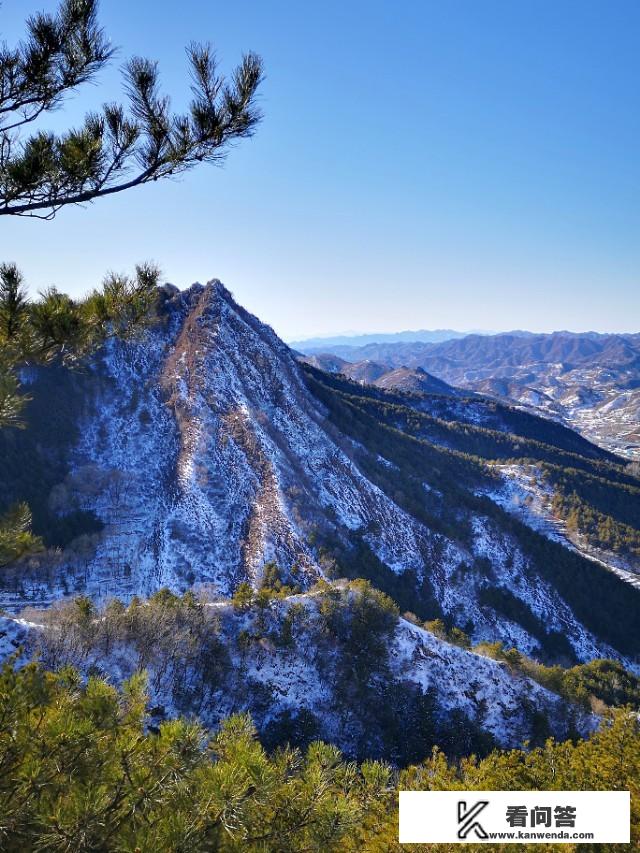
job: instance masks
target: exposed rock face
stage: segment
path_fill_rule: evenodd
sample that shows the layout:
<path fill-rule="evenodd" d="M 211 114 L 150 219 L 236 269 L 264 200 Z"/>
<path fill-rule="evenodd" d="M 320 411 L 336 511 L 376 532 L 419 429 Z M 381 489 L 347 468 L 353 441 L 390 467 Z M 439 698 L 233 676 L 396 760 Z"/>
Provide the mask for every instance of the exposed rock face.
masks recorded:
<path fill-rule="evenodd" d="M 181 292 L 166 288 L 160 322 L 135 341 L 112 341 L 92 364 L 84 386 L 91 387 L 93 399 L 82 416 L 68 451 L 70 474 L 52 492 L 62 513 L 81 510 L 94 513 L 104 526 L 101 532 L 75 540 L 64 552 L 29 560 L 3 576 L 2 605 L 16 610 L 26 603 L 42 604 L 79 590 L 98 597 L 147 595 L 165 585 L 180 592 L 195 583 L 213 584 L 221 594 L 230 594 L 244 579 L 258 587 L 265 562 L 274 561 L 304 589 L 325 573 L 326 555 L 318 545 L 319 532 L 347 545 L 355 539 L 364 542 L 388 574 L 411 577 L 417 591 L 429 588 L 443 613 L 461 627 L 471 623 L 474 638 L 502 639 L 526 652 L 537 648 L 538 640 L 527 628 L 479 604 L 479 590 L 486 584 L 509 587 L 547 631 L 562 632 L 579 659 L 616 655 L 616 651 L 589 632 L 510 534 L 482 514 L 467 519 L 468 536 L 455 539 L 436 531 L 402 507 L 397 495 L 376 485 L 355 462 L 354 442 L 330 423 L 322 403 L 312 393 L 293 352 L 266 326 L 239 306 L 219 280 Z M 466 403 L 452 398 L 451 404 L 463 409 Z M 456 520 L 466 511 L 455 509 Z M 380 457 L 379 466 L 392 464 Z"/>

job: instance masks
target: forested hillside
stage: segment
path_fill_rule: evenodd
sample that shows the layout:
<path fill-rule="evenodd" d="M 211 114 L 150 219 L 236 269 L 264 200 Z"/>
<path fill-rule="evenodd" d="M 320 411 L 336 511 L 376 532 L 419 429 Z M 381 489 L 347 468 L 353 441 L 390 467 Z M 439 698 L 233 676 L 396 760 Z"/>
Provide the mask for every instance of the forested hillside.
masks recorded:
<path fill-rule="evenodd" d="M 513 333 L 488 335 L 473 334 L 439 342 L 426 343 L 418 340 L 390 343 L 383 340 L 360 346 L 341 346 L 338 342 L 326 344 L 300 342 L 298 347 L 316 365 L 361 380 L 366 366 L 373 364 L 377 366 L 376 385 L 386 378 L 385 387 L 402 386 L 402 371 L 424 370 L 438 381 L 449 383 L 454 389 L 474 392 L 517 404 L 528 411 L 547 416 L 576 430 L 591 440 L 630 459 L 637 459 L 640 454 L 640 335 L 557 332 L 550 334 Z"/>
<path fill-rule="evenodd" d="M 120 691 L 97 677 L 83 684 L 71 669 L 52 675 L 34 664 L 17 671 L 8 663 L 0 676 L 0 694 L 5 725 L 0 731 L 0 843 L 6 851 L 131 850 L 150 853 L 160 850 L 285 851 L 401 851 L 397 841 L 397 789 L 492 790 L 552 789 L 631 790 L 631 830 L 633 844 L 639 837 L 640 730 L 636 716 L 623 709 L 609 716 L 591 737 L 576 743 L 548 741 L 541 747 L 525 751 L 493 752 L 481 760 L 473 757 L 451 764 L 438 748 L 416 765 L 399 772 L 380 762 L 350 763 L 332 746 L 313 741 L 304 751 L 288 749 L 266 753 L 248 716 L 233 716 L 213 735 L 183 718 L 146 726 L 144 678 L 133 678 Z M 545 850 L 568 851 L 579 847 L 546 844 Z M 599 845 L 607 853 L 627 849 L 626 845 Z M 486 850 L 507 851 L 509 846 L 484 845 Z M 434 851 L 445 853 L 450 847 L 433 845 Z"/>
<path fill-rule="evenodd" d="M 110 336 L 69 364 L 56 360 L 22 370 L 25 430 L 2 431 L 4 507 L 21 506 L 29 548 L 4 556 L 0 576 L 0 650 L 15 656 L 5 674 L 4 707 L 34 751 L 18 757 L 6 740 L 7 802 L 19 797 L 23 810 L 6 809 L 6 838 L 52 850 L 93 844 L 97 850 L 191 844 L 190 849 L 377 849 L 375 838 L 395 838 L 395 786 L 421 784 L 432 767 L 444 784 L 480 785 L 493 775 L 508 787 L 512 774 L 542 778 L 558 754 L 569 762 L 594 762 L 584 784 L 606 784 L 593 757 L 614 732 L 635 745 L 635 719 L 618 712 L 611 729 L 603 721 L 619 707 L 639 707 L 640 591 L 632 585 L 640 483 L 625 461 L 561 426 L 476 395 L 373 388 L 301 364 L 270 328 L 239 306 L 225 287 L 216 280 L 181 292 L 168 285 L 158 290 L 147 323 L 133 336 Z M 545 509 L 586 541 L 594 539 L 628 561 L 626 576 L 541 526 Z M 48 762 L 66 761 L 74 782 L 51 778 Z M 511 502 L 527 471 L 531 501 Z M 141 672 L 147 673 L 147 697 L 140 693 Z M 89 752 L 76 751 L 100 731 Z M 33 797 L 33 779 L 48 799 Z"/>

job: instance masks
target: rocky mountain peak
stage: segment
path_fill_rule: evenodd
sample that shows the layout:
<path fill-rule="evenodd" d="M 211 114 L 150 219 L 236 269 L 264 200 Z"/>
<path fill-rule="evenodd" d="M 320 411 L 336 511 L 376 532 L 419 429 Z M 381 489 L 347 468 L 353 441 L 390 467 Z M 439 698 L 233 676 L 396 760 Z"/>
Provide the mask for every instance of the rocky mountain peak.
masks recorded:
<path fill-rule="evenodd" d="M 80 591 L 100 599 L 148 595 L 164 586 L 180 593 L 197 583 L 229 596 L 243 580 L 259 588 L 266 564 L 277 563 L 284 583 L 305 590 L 322 577 L 367 577 L 424 619 L 440 615 L 480 639 L 501 639 L 527 652 L 542 648 L 576 659 L 616 655 L 616 649 L 584 623 L 561 593 L 542 548 L 521 537 L 498 505 L 499 476 L 472 459 L 451 453 L 452 442 L 508 440 L 506 429 L 543 430 L 480 400 L 467 400 L 434 387 L 432 395 L 412 393 L 406 400 L 377 387 L 370 398 L 366 387 L 304 367 L 271 328 L 240 306 L 222 283 L 216 279 L 181 290 L 165 286 L 157 322 L 135 340 L 113 340 L 87 365 L 82 378 L 43 369 L 34 378 L 33 395 L 46 406 L 46 395 L 55 394 L 56 409 L 75 413 L 62 430 L 25 431 L 24 459 L 57 453 L 61 461 L 34 501 L 56 517 L 96 520 L 61 546 L 4 571 L 0 596 L 3 607 L 17 609 L 27 603 L 41 605 Z M 511 442 L 509 453 L 539 453 L 539 444 Z M 402 430 L 424 428 L 423 438 Z M 478 502 L 479 491 L 496 499 Z M 589 568 L 575 565 L 570 571 L 583 574 Z"/>

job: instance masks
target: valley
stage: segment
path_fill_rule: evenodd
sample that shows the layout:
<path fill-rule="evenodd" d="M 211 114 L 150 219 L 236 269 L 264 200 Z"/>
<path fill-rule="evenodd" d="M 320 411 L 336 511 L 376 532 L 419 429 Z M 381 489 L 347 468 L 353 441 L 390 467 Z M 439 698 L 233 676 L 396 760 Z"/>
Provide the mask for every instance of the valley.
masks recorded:
<path fill-rule="evenodd" d="M 640 850 L 640 389 L 638 36 L 640 4 L 448 3 L 264 4 L 0 0 L 0 603 L 0 853 L 419 853 L 455 853 L 459 845 L 507 853 L 515 842 L 533 853 Z"/>
<path fill-rule="evenodd" d="M 640 571 L 637 547 L 640 483 L 624 460 L 562 425 L 495 399 L 450 386 L 418 369 L 400 370 L 401 384 L 346 378 L 342 363 L 301 362 L 271 329 L 236 303 L 228 289 L 216 280 L 184 290 L 162 286 L 150 327 L 131 339 L 111 339 L 79 369 L 55 364 L 23 370 L 22 379 L 32 398 L 26 409 L 27 430 L 2 432 L 4 502 L 28 501 L 45 548 L 2 566 L 0 578 L 4 654 L 21 647 L 54 668 L 67 664 L 123 682 L 141 667 L 149 671 L 152 703 L 166 715 L 193 713 L 212 728 L 232 712 L 250 711 L 263 738 L 302 740 L 311 730 L 357 758 L 386 757 L 406 764 L 436 741 L 464 754 L 450 727 L 454 717 L 481 751 L 493 743 L 514 746 L 549 731 L 563 738 L 572 726 L 586 733 L 593 724 L 588 706 L 535 679 L 545 666 L 575 668 L 606 658 L 631 673 L 640 671 Z M 423 713 L 432 721 L 411 752 L 402 752 L 394 733 L 403 716 Z M 550 507 L 558 488 L 580 492 L 579 517 L 560 528 Z M 606 510 L 610 551 L 589 545 Z M 387 717 L 363 717 L 358 708 L 386 705 Z M 522 671 L 516 654 L 532 662 Z M 391 692 L 403 699 L 389 707 Z"/>
<path fill-rule="evenodd" d="M 640 336 L 558 332 L 547 335 L 519 333 L 492 335 L 471 335 L 441 342 L 370 343 L 362 347 L 336 345 L 327 351 L 316 341 L 309 349 L 300 341 L 298 346 L 312 362 L 334 372 L 338 371 L 356 380 L 403 387 L 402 373 L 395 379 L 396 371 L 428 373 L 431 381 L 446 382 L 452 386 L 514 403 L 530 411 L 558 421 L 578 431 L 590 440 L 631 460 L 640 459 Z"/>

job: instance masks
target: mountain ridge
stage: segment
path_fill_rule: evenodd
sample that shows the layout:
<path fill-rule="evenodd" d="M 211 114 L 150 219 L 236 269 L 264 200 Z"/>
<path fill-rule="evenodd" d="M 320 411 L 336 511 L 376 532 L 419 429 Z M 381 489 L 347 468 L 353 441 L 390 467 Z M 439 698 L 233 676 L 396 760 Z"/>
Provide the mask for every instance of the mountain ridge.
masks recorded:
<path fill-rule="evenodd" d="M 289 580 L 293 570 L 304 587 L 326 576 L 334 558 L 366 566 L 388 592 L 413 600 L 426 616 L 443 613 L 461 627 L 474 622 L 475 639 L 502 637 L 528 651 L 550 642 L 546 633 L 563 631 L 579 660 L 598 654 L 617 655 L 608 641 L 597 640 L 559 596 L 555 584 L 541 578 L 542 559 L 524 551 L 495 503 L 473 509 L 476 491 L 491 493 L 497 477 L 491 466 L 465 455 L 482 440 L 491 454 L 527 452 L 581 466 L 610 465 L 607 455 L 566 431 L 553 438 L 548 425 L 483 400 L 409 394 L 393 404 L 394 393 L 380 388 L 378 400 L 327 383 L 327 374 L 306 375 L 292 351 L 269 328 L 235 302 L 230 292 L 217 280 L 182 291 L 164 288 L 156 324 L 137 340 L 109 342 L 75 382 L 83 383 L 83 409 L 67 448 L 68 472 L 44 500 L 63 517 L 73 512 L 97 519 L 99 528 L 72 540 L 61 550 L 33 557 L 4 572 L 1 600 L 8 607 L 48 602 L 75 589 L 99 596 L 149 594 L 164 586 L 180 591 L 197 582 L 215 585 L 220 593 L 230 594 L 243 580 L 258 588 L 265 563 L 275 561 Z M 477 605 L 477 597 L 486 583 L 513 586 L 548 627 L 529 618 L 529 631 Z M 23 463 L 52 437 L 29 430 L 11 440 L 24 443 L 24 459 L 14 450 L 18 486 Z M 366 434 L 352 432 L 345 417 L 390 445 L 376 454 Z M 544 450 L 536 432 L 554 442 L 566 435 L 573 450 Z M 46 367 L 32 373 L 30 388 L 36 398 L 50 373 Z M 592 575 L 597 583 L 611 584 L 605 573 Z M 416 458 L 400 473 L 407 452 Z M 622 616 L 614 623 L 621 637 Z"/>
<path fill-rule="evenodd" d="M 46 550 L 20 559 L 0 570 L 0 649 L 5 656 L 20 647 L 54 667 L 73 664 L 85 675 L 100 672 L 120 683 L 141 667 L 150 671 L 152 699 L 163 714 L 191 713 L 213 728 L 229 713 L 248 710 L 274 745 L 313 730 L 357 756 L 381 755 L 402 762 L 413 760 L 438 741 L 466 750 L 588 730 L 596 721 L 588 709 L 531 678 L 539 661 L 571 667 L 604 657 L 640 671 L 640 564 L 628 555 L 626 573 L 590 558 L 540 523 L 541 501 L 554 485 L 579 489 L 597 507 L 613 501 L 619 531 L 633 530 L 640 483 L 616 457 L 562 426 L 477 394 L 375 387 L 306 364 L 267 326 L 237 303 L 226 287 L 215 279 L 181 291 L 165 285 L 149 327 L 132 338 L 114 338 L 79 367 L 56 363 L 21 371 L 31 399 L 25 410 L 27 430 L 0 432 L 4 503 L 25 500 L 33 507 L 34 531 L 45 538 Z M 418 734 L 410 749 L 401 733 L 407 719 L 415 719 Z M 523 653 L 535 661 L 528 672 L 515 666 Z"/>
<path fill-rule="evenodd" d="M 361 333 L 320 336 L 309 338 L 292 340 L 287 342 L 292 349 L 298 349 L 319 351 L 326 347 L 338 345 L 348 345 L 358 346 L 370 343 L 410 341 L 431 342 L 438 342 L 455 338 L 463 337 L 471 332 L 461 332 L 451 329 L 436 329 L 432 330 L 423 329 L 412 331 L 407 330 L 389 333 Z"/>
<path fill-rule="evenodd" d="M 352 364 L 359 364 L 366 360 L 378 363 L 389 371 L 401 367 L 412 369 L 421 368 L 437 378 L 457 388 L 488 395 L 515 403 L 544 416 L 553 418 L 577 430 L 597 443 L 629 458 L 640 458 L 640 334 L 615 334 L 558 332 L 551 334 L 531 334 L 469 335 L 461 339 L 432 344 L 412 343 L 371 344 L 358 348 L 335 346 L 330 351 L 330 356 L 342 358 L 342 371 L 349 374 Z M 315 351 L 307 355 L 319 357 Z"/>

